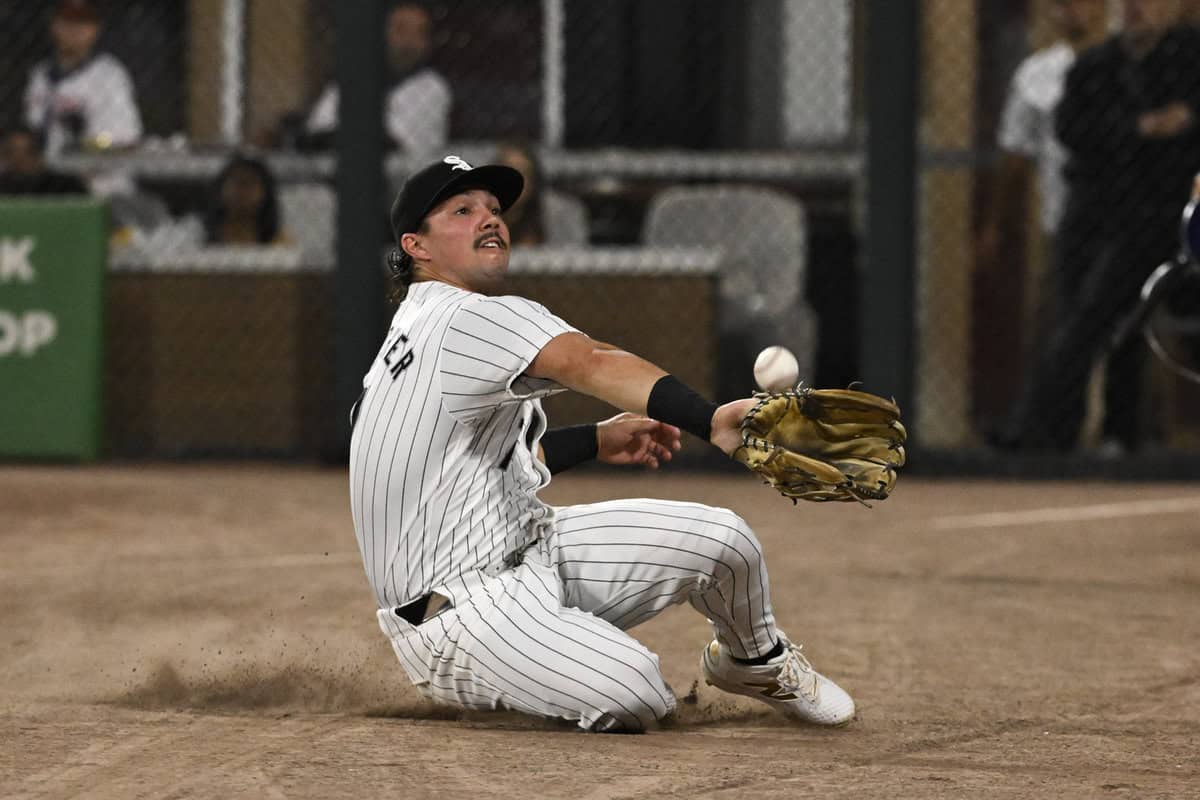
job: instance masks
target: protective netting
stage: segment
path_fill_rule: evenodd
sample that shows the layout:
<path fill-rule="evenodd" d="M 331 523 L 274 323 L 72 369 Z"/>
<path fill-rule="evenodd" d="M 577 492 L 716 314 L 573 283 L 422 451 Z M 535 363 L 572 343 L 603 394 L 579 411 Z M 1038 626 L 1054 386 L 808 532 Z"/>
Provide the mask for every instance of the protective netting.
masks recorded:
<path fill-rule="evenodd" d="M 1196 421 L 1195 388 L 1167 373 L 1160 362 L 1150 358 L 1137 329 L 1122 338 L 1121 323 L 1134 310 L 1142 285 L 1154 269 L 1178 253 L 1180 217 L 1200 162 L 1200 32 L 1194 24 L 1194 4 L 1164 1 L 1065 0 L 1027 4 L 983 4 L 960 38 L 979 50 L 974 65 L 997 68 L 979 75 L 977 112 L 968 119 L 948 105 L 926 130 L 948 149 L 979 143 L 990 156 L 973 185 L 969 166 L 949 167 L 937 180 L 955 182 L 957 194 L 926 194 L 931 232 L 928 259 L 961 275 L 973 272 L 972 323 L 959 329 L 972 331 L 969 418 L 993 445 L 1032 451 L 1088 451 L 1110 456 L 1187 442 Z M 1195 325 L 1176 315 L 1197 317 L 1200 308 L 1181 283 L 1181 293 L 1150 319 L 1176 347 L 1193 350 Z M 973 253 L 945 236 L 944 223 L 972 199 L 978 205 Z M 960 419 L 962 397 L 938 387 L 927 397 L 929 417 Z M 940 309 L 951 307 L 944 284 L 926 298 Z M 931 364 L 923 368 L 933 386 L 948 377 Z M 961 291 L 961 278 L 948 278 L 949 285 Z M 973 66 L 961 63 L 949 68 L 963 73 Z"/>
<path fill-rule="evenodd" d="M 509 215 L 514 239 L 532 259 L 513 268 L 523 291 L 536 294 L 539 274 L 567 320 L 599 318 L 603 336 L 664 361 L 722 400 L 750 391 L 752 357 L 764 346 L 783 343 L 795 352 L 808 383 L 842 387 L 861 377 L 860 343 L 886 349 L 859 312 L 865 247 L 868 136 L 888 136 L 890 121 L 865 119 L 869 0 L 434 0 L 396 5 L 379 1 L 386 185 L 389 196 L 415 167 L 452 152 L 474 163 L 504 158 L 534 177 L 531 199 Z M 113 454 L 314 453 L 330 447 L 333 299 L 337 245 L 338 5 L 334 0 L 48 0 L 0 4 L 0 123 L 5 129 L 1 190 L 8 195 L 87 193 L 104 199 L 110 213 L 106 338 L 107 447 Z M 1200 48 L 1194 1 L 1167 0 L 921 0 L 915 50 L 919 54 L 916 265 L 912 439 L 930 448 L 1132 449 L 1194 442 L 1200 396 L 1146 356 L 1139 337 L 1109 355 L 1108 340 L 1152 269 L 1176 252 L 1179 216 L 1200 160 Z M 1183 291 L 1155 317 L 1167 346 L 1194 365 L 1194 293 Z M 664 343 L 688 335 L 675 360 Z"/>

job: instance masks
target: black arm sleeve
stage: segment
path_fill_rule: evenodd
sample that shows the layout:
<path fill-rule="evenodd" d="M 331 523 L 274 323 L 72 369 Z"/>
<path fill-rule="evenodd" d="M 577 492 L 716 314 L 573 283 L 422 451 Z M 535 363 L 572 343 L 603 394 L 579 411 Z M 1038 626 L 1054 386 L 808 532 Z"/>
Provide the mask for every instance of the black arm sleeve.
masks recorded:
<path fill-rule="evenodd" d="M 705 442 L 710 441 L 712 417 L 719 406 L 704 398 L 673 376 L 668 374 L 659 379 L 652 388 L 647 403 L 647 416 L 675 426 L 695 435 Z"/>
<path fill-rule="evenodd" d="M 597 424 L 585 424 L 555 429 L 547 431 L 540 440 L 544 453 L 545 463 L 551 474 L 556 474 L 578 464 L 596 457 L 598 451 Z"/>

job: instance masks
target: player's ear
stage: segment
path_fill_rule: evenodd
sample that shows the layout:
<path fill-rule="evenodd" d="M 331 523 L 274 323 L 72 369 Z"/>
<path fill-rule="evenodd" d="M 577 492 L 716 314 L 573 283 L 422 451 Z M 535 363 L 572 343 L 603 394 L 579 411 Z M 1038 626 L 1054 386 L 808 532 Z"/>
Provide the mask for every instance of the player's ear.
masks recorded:
<path fill-rule="evenodd" d="M 415 260 L 419 258 L 428 258 L 428 252 L 424 247 L 419 236 L 413 233 L 406 233 L 401 236 L 400 243 L 401 249 Z"/>

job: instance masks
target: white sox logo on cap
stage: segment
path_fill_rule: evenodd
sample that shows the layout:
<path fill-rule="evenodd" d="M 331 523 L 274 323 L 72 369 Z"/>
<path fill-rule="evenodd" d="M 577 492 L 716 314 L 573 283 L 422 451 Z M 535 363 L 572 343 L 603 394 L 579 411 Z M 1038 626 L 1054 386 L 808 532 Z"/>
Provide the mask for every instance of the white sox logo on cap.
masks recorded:
<path fill-rule="evenodd" d="M 441 201 L 460 191 L 475 189 L 487 189 L 500 201 L 501 210 L 509 208 L 521 194 L 523 182 L 520 172 L 503 165 L 484 165 L 476 168 L 457 155 L 448 155 L 424 168 L 408 178 L 393 202 L 390 219 L 397 244 L 402 234 L 417 231 L 422 219 Z"/>

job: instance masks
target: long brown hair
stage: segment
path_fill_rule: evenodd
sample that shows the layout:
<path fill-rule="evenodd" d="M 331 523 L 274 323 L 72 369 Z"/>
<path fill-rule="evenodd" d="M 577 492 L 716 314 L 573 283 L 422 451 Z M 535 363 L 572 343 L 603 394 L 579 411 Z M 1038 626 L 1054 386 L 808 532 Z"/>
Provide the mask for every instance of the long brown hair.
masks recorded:
<path fill-rule="evenodd" d="M 411 256 L 405 252 L 397 240 L 395 248 L 388 255 L 389 278 L 388 301 L 394 305 L 398 305 L 405 299 L 415 276 L 415 263 Z M 428 232 L 428 224 L 426 219 L 422 219 L 417 232 L 423 234 Z"/>

